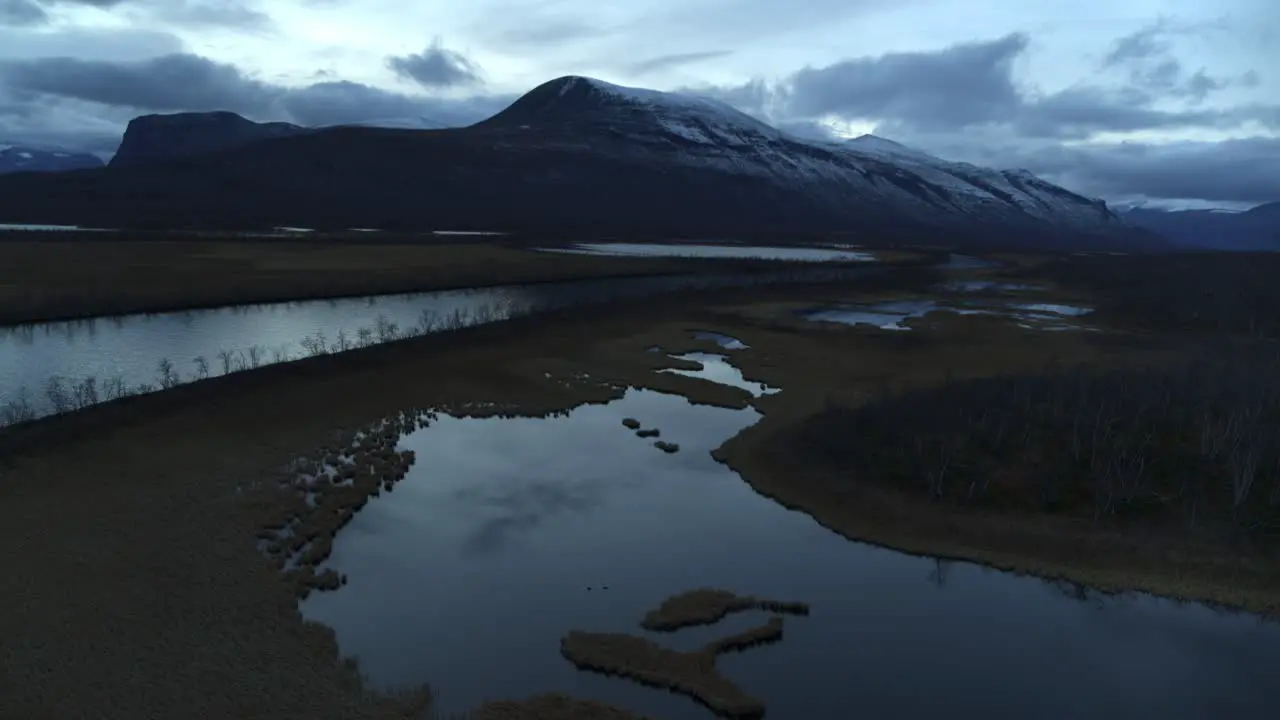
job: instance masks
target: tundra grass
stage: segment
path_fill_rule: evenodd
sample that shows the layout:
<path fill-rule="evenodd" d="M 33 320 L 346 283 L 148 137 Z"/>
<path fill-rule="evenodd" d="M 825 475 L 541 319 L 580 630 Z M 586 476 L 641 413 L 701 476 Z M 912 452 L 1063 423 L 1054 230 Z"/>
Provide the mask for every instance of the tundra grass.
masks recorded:
<path fill-rule="evenodd" d="M 375 491 L 386 492 L 408 463 L 431 460 L 393 455 L 393 435 L 431 420 L 416 411 L 434 407 L 458 415 L 545 415 L 620 398 L 628 386 L 678 393 L 705 404 L 756 408 L 764 417 L 714 452 L 757 491 L 853 539 L 1116 590 L 1141 590 L 1265 612 L 1280 596 L 1280 567 L 1264 536 L 1246 546 L 1160 524 L 1113 526 L 1015 508 L 974 507 L 939 502 L 913 488 L 848 483 L 854 465 L 800 452 L 804 425 L 829 407 L 853 408 L 929 387 L 1042 371 L 1048 362 L 1104 368 L 1178 367 L 1210 326 L 1159 333 L 1143 327 L 1136 316 L 1109 312 L 1105 292 L 1096 297 L 1103 333 L 1049 333 L 1018 329 L 1000 318 L 946 317 L 907 332 L 818 331 L 793 316 L 767 312 L 788 303 L 893 292 L 893 274 L 855 286 L 721 290 L 559 311 L 215 377 L 0 430 L 0 547 L 0 574 L 21 592 L 0 594 L 0 717 L 159 717 L 388 718 L 413 716 L 430 699 L 422 687 L 392 697 L 367 690 L 354 663 L 343 664 L 332 631 L 300 618 L 296 595 L 342 584 L 342 575 L 315 571 L 327 541 Z M 660 353 L 713 349 L 714 343 L 691 337 L 694 328 L 738 337 L 750 347 L 733 355 L 745 377 L 783 390 L 757 399 L 738 389 L 667 373 Z M 322 459 L 331 486 L 320 493 L 333 518 L 309 520 L 297 486 L 301 457 L 314 476 Z M 259 546 L 268 542 L 305 560 L 293 577 Z M 371 439 L 358 433 L 398 416 L 403 422 Z M 311 539 L 303 542 L 270 534 L 292 523 Z"/>

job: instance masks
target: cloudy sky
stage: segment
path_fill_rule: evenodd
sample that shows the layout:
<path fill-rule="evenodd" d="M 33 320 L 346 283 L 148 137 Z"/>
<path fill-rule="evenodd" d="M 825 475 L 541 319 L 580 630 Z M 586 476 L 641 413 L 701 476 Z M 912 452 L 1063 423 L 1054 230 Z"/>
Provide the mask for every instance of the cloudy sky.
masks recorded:
<path fill-rule="evenodd" d="M 953 159 L 1029 170 L 1068 187 L 1118 203 L 1142 201 L 1183 206 L 1243 207 L 1280 198 L 1280 0 L 627 0 L 241 0 L 0 0 L 0 139 L 112 151 L 128 118 L 142 113 L 228 109 L 254 119 L 287 120 L 308 125 L 422 117 L 450 126 L 482 119 L 537 84 L 564 74 L 588 75 L 621 84 L 710 94 L 795 134 L 840 138 L 871 132 Z"/>

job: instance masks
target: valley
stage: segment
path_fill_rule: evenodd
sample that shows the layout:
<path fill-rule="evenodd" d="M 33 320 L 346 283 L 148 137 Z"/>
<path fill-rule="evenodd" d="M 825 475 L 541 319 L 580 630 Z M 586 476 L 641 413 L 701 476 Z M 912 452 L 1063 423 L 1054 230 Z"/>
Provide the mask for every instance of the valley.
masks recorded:
<path fill-rule="evenodd" d="M 1089 390 L 1086 419 L 1110 412 L 1105 442 L 1090 423 L 1082 448 L 1130 466 L 1142 457 L 1160 474 L 1165 443 L 1215 430 L 1192 411 L 1180 427 L 1157 424 L 1164 393 L 1186 394 L 1175 378 L 1197 367 L 1212 404 L 1241 389 L 1268 398 L 1273 330 L 1239 312 L 1268 299 L 1267 257 L 993 255 L 895 266 L 835 282 L 782 282 L 746 287 L 691 287 L 453 328 L 226 374 L 0 429 L 0 542 L 24 551 L 5 555 L 0 571 L 25 592 L 3 596 L 2 709 L 30 717 L 78 717 L 105 705 L 122 715 L 187 713 L 214 717 L 266 712 L 280 718 L 473 716 L 702 718 L 708 711 L 689 699 L 574 669 L 578 662 L 737 699 L 723 713 L 830 716 L 853 704 L 918 713 L 1003 707 L 1034 714 L 1055 685 L 1018 646 L 1056 657 L 1062 671 L 1101 679 L 1155 658 L 1202 678 L 1228 657 L 1265 667 L 1276 659 L 1272 617 L 1279 605 L 1271 416 L 1257 416 L 1245 437 L 1257 463 L 1243 496 L 1230 478 L 1233 455 L 1190 444 L 1179 462 L 1201 468 L 1207 483 L 1187 492 L 1070 462 L 1071 449 L 1034 430 L 1077 418 L 1074 407 L 1034 389 L 1056 379 Z M 767 619 L 749 607 L 707 627 L 646 629 L 640 621 L 696 587 L 804 604 L 810 616 Z M 1243 699 L 1266 697 L 1255 674 L 1222 675 L 1158 706 L 1163 717 L 1196 717 L 1186 707 L 1258 708 Z M 899 321 L 904 329 L 808 319 L 812 309 L 926 301 L 935 309 Z M 1102 694 L 1055 700 L 1070 714 L 1093 706 L 1148 707 L 1159 681 L 1138 679 Z M 979 301 L 986 308 L 1033 304 L 1074 329 L 1019 326 L 1012 314 L 947 311 Z M 943 698 L 907 692 L 908 669 L 958 673 L 959 686 Z M 1119 625 L 1197 641 L 1174 650 L 1139 632 L 1121 645 L 1104 641 Z M 878 679 L 854 696 L 822 668 L 839 666 Z M 1043 502 L 1042 473 L 1061 479 L 1064 502 Z M 720 675 L 680 675 L 710 652 Z M 1195 276 L 1212 296 L 1180 291 L 1177 279 Z M 973 493 L 977 476 L 990 478 L 989 492 Z M 958 671 L 981 646 L 983 662 Z M 1002 422 L 1009 442 L 992 444 Z M 1204 364 L 1206 342 L 1220 362 Z"/>
<path fill-rule="evenodd" d="M 777 88 L 754 82 L 728 93 L 663 92 L 566 74 L 504 99 L 471 94 L 487 73 L 437 40 L 419 55 L 380 57 L 384 70 L 431 93 L 413 97 L 337 79 L 294 88 L 179 54 L 117 67 L 96 94 L 193 72 L 228 84 L 211 98 L 141 93 L 92 126 L 124 131 L 112 158 L 32 141 L 0 144 L 0 541 L 0 718 L 271 718 L 275 720 L 667 720 L 866 717 L 1207 718 L 1273 716 L 1280 630 L 1280 263 L 1272 248 L 1275 203 L 1240 212 L 1116 210 L 1061 166 L 1105 173 L 1077 136 L 1045 142 L 1053 97 L 996 100 L 957 126 L 965 137 L 994 131 L 1009 152 L 964 157 L 1026 158 L 1046 173 L 952 161 L 875 134 L 855 109 L 816 102 L 812 90 L 830 85 L 843 103 L 892 85 L 885 107 L 947 109 L 873 127 L 921 139 L 968 99 L 964 73 L 923 72 L 949 85 L 898 103 L 896 81 L 845 86 L 808 67 Z M 50 83 L 61 67 L 89 76 L 110 62 L 60 58 L 47 67 L 4 61 L 0 82 Z M 779 108 L 808 106 L 809 127 L 728 97 L 752 91 Z M 928 66 L 925 54 L 888 54 L 872 75 Z M 729 55 L 710 51 L 640 62 L 652 69 Z M 30 138 L 75 137 L 22 118 Z M 255 100 L 228 106 L 237 77 Z M 990 53 L 957 45 L 956 58 Z"/>

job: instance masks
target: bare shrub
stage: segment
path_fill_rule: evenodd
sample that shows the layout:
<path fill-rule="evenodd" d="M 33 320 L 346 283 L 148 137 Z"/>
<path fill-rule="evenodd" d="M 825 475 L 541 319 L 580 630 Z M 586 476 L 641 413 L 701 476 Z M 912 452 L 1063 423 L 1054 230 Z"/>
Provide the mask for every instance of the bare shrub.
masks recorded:
<path fill-rule="evenodd" d="M 939 386 L 880 396 L 859 407 L 830 406 L 804 425 L 801 442 L 819 461 L 849 472 L 859 482 L 877 482 L 923 493 L 934 500 L 1082 515 L 1099 522 L 1157 521 L 1174 516 L 1189 526 L 1213 525 L 1253 531 L 1280 531 L 1280 367 L 1272 358 L 1273 348 L 1255 348 L 1240 353 L 1217 351 L 1204 360 L 1179 370 L 1103 370 L 1082 366 L 1063 368 L 1052 365 L 1040 373 L 946 382 Z"/>

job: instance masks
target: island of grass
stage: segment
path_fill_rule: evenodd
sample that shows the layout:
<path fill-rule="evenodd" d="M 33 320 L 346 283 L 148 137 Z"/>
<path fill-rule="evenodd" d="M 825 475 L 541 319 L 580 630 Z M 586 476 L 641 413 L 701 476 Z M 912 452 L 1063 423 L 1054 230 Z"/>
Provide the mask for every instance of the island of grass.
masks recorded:
<path fill-rule="evenodd" d="M 664 648 L 644 638 L 624 634 L 572 631 L 561 640 L 561 654 L 580 669 L 629 679 L 644 685 L 668 690 L 689 696 L 723 717 L 736 718 L 762 718 L 766 709 L 763 704 L 716 671 L 715 656 L 781 640 L 783 630 L 783 618 L 773 617 L 766 624 L 712 642 L 693 652 L 680 652 Z"/>
<path fill-rule="evenodd" d="M 807 616 L 809 612 L 809 605 L 799 602 L 782 602 L 749 596 L 739 596 L 729 591 L 709 588 L 698 588 L 671 597 L 665 600 L 656 608 L 647 613 L 640 625 L 647 630 L 669 632 L 692 626 L 715 624 L 730 613 L 759 610 L 780 614 Z"/>

